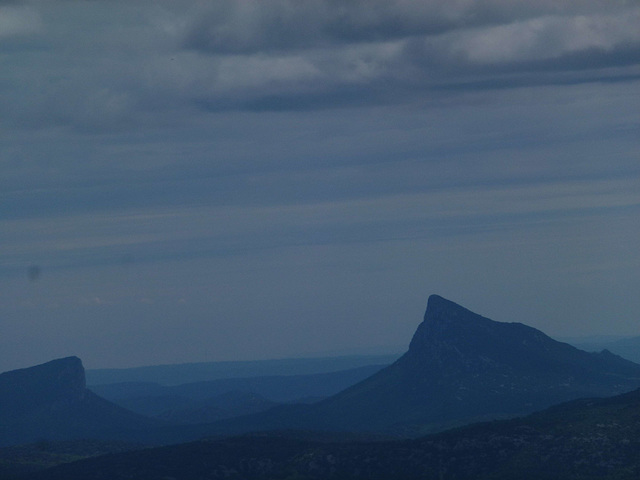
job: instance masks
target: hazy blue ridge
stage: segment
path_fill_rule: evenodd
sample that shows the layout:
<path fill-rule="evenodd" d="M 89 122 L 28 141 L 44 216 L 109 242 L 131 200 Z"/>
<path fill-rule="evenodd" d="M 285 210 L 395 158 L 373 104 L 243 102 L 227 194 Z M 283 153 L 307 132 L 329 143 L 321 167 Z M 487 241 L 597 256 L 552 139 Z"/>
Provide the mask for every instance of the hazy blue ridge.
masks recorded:
<path fill-rule="evenodd" d="M 273 360 L 212 362 L 192 363 L 169 365 L 159 365 L 118 369 L 90 369 L 86 371 L 87 384 L 91 386 L 127 382 L 149 382 L 164 385 L 178 385 L 222 379 L 288 375 L 304 375 L 335 372 L 364 366 L 390 364 L 401 356 L 402 352 L 396 354 L 374 355 L 352 355 L 328 357 L 271 359 Z"/>

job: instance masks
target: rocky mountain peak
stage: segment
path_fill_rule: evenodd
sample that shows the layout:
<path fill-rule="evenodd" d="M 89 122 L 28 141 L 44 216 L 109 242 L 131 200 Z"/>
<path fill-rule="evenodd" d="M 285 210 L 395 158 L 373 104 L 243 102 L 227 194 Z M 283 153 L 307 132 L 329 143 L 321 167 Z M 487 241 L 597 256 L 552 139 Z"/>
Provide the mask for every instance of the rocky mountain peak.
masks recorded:
<path fill-rule="evenodd" d="M 574 398 L 609 395 L 637 388 L 640 383 L 640 366 L 612 355 L 588 353 L 554 340 L 535 328 L 523 324 L 492 321 L 438 295 L 431 295 L 428 300 L 425 316 L 415 333 L 407 353 L 394 363 L 373 376 L 320 404 L 324 409 L 321 419 L 325 425 L 332 414 L 340 428 L 350 425 L 365 428 L 380 425 L 410 425 L 431 424 L 430 429 L 452 426 L 452 422 L 485 420 L 494 416 L 521 414 Z"/>
<path fill-rule="evenodd" d="M 423 321 L 419 326 L 410 344 L 409 351 L 418 351 L 428 348 L 432 348 L 439 343 L 455 344 L 461 346 L 468 340 L 478 341 L 477 335 L 484 337 L 491 334 L 492 330 L 498 328 L 499 323 L 481 316 L 451 301 L 437 295 L 430 295 Z"/>
<path fill-rule="evenodd" d="M 557 362 L 564 364 L 578 362 L 575 358 L 576 349 L 552 339 L 539 330 L 520 323 L 499 322 L 486 318 L 440 296 L 432 295 L 429 299 L 423 322 L 419 326 L 412 340 L 407 355 L 407 361 L 417 361 L 426 365 L 441 364 L 446 369 L 483 370 L 490 365 L 502 365 L 510 370 L 514 369 L 522 371 L 542 371 L 551 368 L 558 368 Z"/>

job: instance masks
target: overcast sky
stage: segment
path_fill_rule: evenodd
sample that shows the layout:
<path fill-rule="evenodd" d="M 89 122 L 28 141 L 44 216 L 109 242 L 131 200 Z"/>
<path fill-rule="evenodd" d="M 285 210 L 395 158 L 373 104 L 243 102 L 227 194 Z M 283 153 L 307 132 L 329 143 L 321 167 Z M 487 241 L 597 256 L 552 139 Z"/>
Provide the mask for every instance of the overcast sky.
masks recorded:
<path fill-rule="evenodd" d="M 0 372 L 70 355 L 80 356 L 89 368 L 216 360 L 258 359 L 405 348 L 421 320 L 429 294 L 438 293 L 494 320 L 524 322 L 554 336 L 640 334 L 640 2 L 629 0 L 214 0 L 0 1 Z"/>

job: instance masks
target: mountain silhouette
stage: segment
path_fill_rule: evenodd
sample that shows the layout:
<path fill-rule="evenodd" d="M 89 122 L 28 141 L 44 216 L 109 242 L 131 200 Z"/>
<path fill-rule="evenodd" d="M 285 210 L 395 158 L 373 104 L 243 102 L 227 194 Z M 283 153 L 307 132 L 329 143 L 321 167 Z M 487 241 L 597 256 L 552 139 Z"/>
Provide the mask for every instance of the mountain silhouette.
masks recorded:
<path fill-rule="evenodd" d="M 423 321 L 419 326 L 406 353 L 390 366 L 333 396 L 312 405 L 280 405 L 267 411 L 207 424 L 170 426 L 133 413 L 104 400 L 85 388 L 84 370 L 79 359 L 72 357 L 0 375 L 0 445 L 41 439 L 98 438 L 133 440 L 156 444 L 180 442 L 207 436 L 282 429 L 393 434 L 412 437 L 478 421 L 519 416 L 563 402 L 586 397 L 606 397 L 634 390 L 640 386 L 640 366 L 606 351 L 589 353 L 553 339 L 536 329 L 522 324 L 497 322 L 481 316 L 437 295 L 431 295 Z"/>
<path fill-rule="evenodd" d="M 0 445 L 9 445 L 44 439 L 50 440 L 80 438 L 100 437 L 122 436 L 122 432 L 136 431 L 152 427 L 158 423 L 113 404 L 99 397 L 86 388 L 84 370 L 81 360 L 76 357 L 68 357 L 51 361 L 41 365 L 7 372 L 0 374 Z"/>
<path fill-rule="evenodd" d="M 433 295 L 429 298 L 424 320 L 415 332 L 408 351 L 394 363 L 359 383 L 327 399 L 307 408 L 289 408 L 279 407 L 264 414 L 228 421 L 222 428 L 232 432 L 289 428 L 385 432 L 413 436 L 476 421 L 522 415 L 562 402 L 583 397 L 612 396 L 640 387 L 640 365 L 621 358 L 609 352 L 589 353 L 553 339 L 536 329 L 520 323 L 506 323 L 493 321 L 439 296 Z"/>

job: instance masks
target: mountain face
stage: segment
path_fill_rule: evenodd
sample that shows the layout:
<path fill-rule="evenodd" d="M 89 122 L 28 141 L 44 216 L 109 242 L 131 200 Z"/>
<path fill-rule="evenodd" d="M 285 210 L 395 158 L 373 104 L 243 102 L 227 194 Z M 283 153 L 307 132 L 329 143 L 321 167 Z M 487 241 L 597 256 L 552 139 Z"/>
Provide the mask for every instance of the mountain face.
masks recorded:
<path fill-rule="evenodd" d="M 8 372 L 0 374 L 0 445 L 10 445 L 45 439 L 49 440 L 96 437 L 107 437 L 116 432 L 125 431 L 133 431 L 154 426 L 155 422 L 121 408 L 99 397 L 85 388 L 85 380 L 84 369 L 80 360 L 76 357 L 68 357 L 32 367 Z"/>
<path fill-rule="evenodd" d="M 122 480 L 136 478 L 159 480 L 170 478 L 178 480 L 213 480 L 235 478 L 250 480 L 302 479 L 311 480 L 433 479 L 454 480 L 552 480 L 563 479 L 586 480 L 636 480 L 640 475 L 640 389 L 614 398 L 578 400 L 521 418 L 478 424 L 413 440 L 368 442 L 351 442 L 321 441 L 287 433 L 254 435 L 217 440 L 204 441 L 106 456 L 63 465 L 28 476 L 28 480 L 86 480 L 99 479 Z"/>
<path fill-rule="evenodd" d="M 348 428 L 361 429 L 370 428 L 417 434 L 422 428 L 437 429 L 478 420 L 524 414 L 579 397 L 610 396 L 640 387 L 640 366 L 607 352 L 588 353 L 552 339 L 538 330 L 519 323 L 504 323 L 492 321 L 434 294 L 429 299 L 426 313 L 411 342 L 408 352 L 395 363 L 370 378 L 323 402 L 319 407 L 322 412 Z"/>
<path fill-rule="evenodd" d="M 231 421 L 221 427 L 228 432 L 292 428 L 381 432 L 412 436 L 478 421 L 526 414 L 561 402 L 583 397 L 610 396 L 637 388 L 640 384 L 640 365 L 623 359 L 608 352 L 588 353 L 552 339 L 538 330 L 519 323 L 501 323 L 485 318 L 441 297 L 434 295 L 429 298 L 426 313 L 411 342 L 408 352 L 394 363 L 374 375 L 334 396 L 305 409 L 275 409 L 266 414 Z"/>

